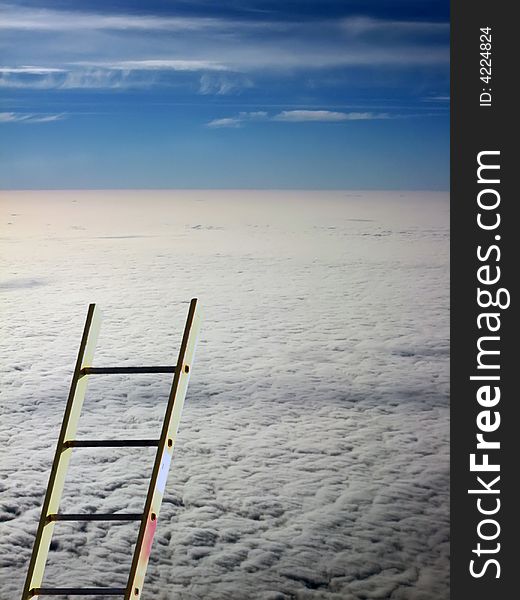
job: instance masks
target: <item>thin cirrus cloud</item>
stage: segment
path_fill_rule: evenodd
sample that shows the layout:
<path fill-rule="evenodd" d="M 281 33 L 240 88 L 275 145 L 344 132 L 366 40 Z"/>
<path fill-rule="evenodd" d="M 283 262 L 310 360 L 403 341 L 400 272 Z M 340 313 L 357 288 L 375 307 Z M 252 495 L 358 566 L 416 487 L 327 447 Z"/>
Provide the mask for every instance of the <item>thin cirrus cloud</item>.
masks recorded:
<path fill-rule="evenodd" d="M 450 101 L 450 96 L 446 95 L 439 95 L 435 96 L 432 96 L 424 98 L 423 99 L 424 102 L 430 102 L 445 103 Z"/>
<path fill-rule="evenodd" d="M 258 42 L 242 46 L 239 42 L 232 48 L 224 48 L 217 45 L 206 48 L 207 56 L 217 56 L 217 60 L 202 58 L 175 58 L 135 59 L 108 61 L 76 61 L 53 66 L 42 65 L 38 67 L 26 68 L 15 65 L 0 67 L 0 86 L 18 88 L 107 88 L 105 89 L 148 85 L 153 88 L 159 81 L 152 75 L 161 73 L 167 76 L 177 72 L 207 73 L 212 72 L 231 72 L 243 77 L 247 87 L 251 87 L 251 80 L 246 74 L 261 73 L 281 74 L 288 71 L 304 73 L 308 71 L 315 73 L 321 70 L 364 67 L 389 67 L 406 68 L 417 66 L 428 68 L 443 64 L 449 59 L 445 48 L 411 48 L 404 46 L 385 48 L 367 48 L 347 50 L 337 47 L 315 53 L 296 40 L 293 46 L 279 47 L 275 44 L 265 46 Z M 218 94 L 229 87 L 225 85 L 214 86 L 213 91 Z M 209 93 L 211 87 L 201 85 L 201 93 Z M 234 90 L 244 87 L 233 85 Z M 161 84 L 168 83 L 162 78 Z"/>
<path fill-rule="evenodd" d="M 339 121 L 385 119 L 389 118 L 388 113 L 360 112 L 342 112 L 322 110 L 290 110 L 283 111 L 273 117 L 275 121 L 299 122 L 310 121 L 331 121 L 335 122 Z"/>
<path fill-rule="evenodd" d="M 109 62 L 80 62 L 74 63 L 74 66 L 100 68 L 108 71 L 112 70 L 117 71 L 156 71 L 161 70 L 170 71 L 222 71 L 227 70 L 226 66 L 212 60 L 174 59 L 149 59 L 145 60 L 129 60 Z"/>
<path fill-rule="evenodd" d="M 20 6 L 10 3 L 0 8 L 0 29 L 43 31 L 111 30 L 132 31 L 226 31 L 251 30 L 288 31 L 298 29 L 305 29 L 305 23 L 298 22 L 269 20 L 255 21 L 202 16 L 182 16 L 119 14 L 112 14 L 52 9 L 37 9 Z M 361 15 L 339 19 L 322 19 L 322 25 L 336 27 L 344 33 L 356 35 L 374 32 L 383 33 L 413 34 L 428 33 L 443 33 L 449 30 L 449 24 L 445 22 L 421 21 L 402 21 L 369 17 Z"/>
<path fill-rule="evenodd" d="M 132 78 L 130 72 L 96 69 L 85 69 L 77 70 L 37 68 L 30 70 L 26 69 L 6 68 L 0 70 L 0 88 L 6 88 L 26 90 L 43 90 L 54 89 L 58 90 L 75 89 L 111 89 L 124 88 L 138 85 L 138 78 Z M 137 79 L 132 84 L 131 79 Z"/>
<path fill-rule="evenodd" d="M 210 73 L 214 71 L 225 71 L 225 67 L 212 61 L 192 60 L 135 60 L 131 61 L 95 62 L 82 62 L 68 65 L 58 68 L 29 66 L 15 67 L 0 67 L 0 87 L 24 89 L 116 89 L 153 87 L 159 83 L 157 75 L 162 76 L 160 83 L 164 85 L 170 83 L 167 78 L 169 73 L 177 72 L 196 73 Z M 219 94 L 227 93 L 239 85 L 231 80 L 210 85 L 208 80 L 201 84 L 201 93 L 208 93 L 212 91 Z"/>
<path fill-rule="evenodd" d="M 343 112 L 324 110 L 285 110 L 273 115 L 269 115 L 266 111 L 242 112 L 233 117 L 215 119 L 206 124 L 211 128 L 234 128 L 241 127 L 245 122 L 262 121 L 287 122 L 335 122 L 388 119 L 392 117 L 387 113 L 363 112 Z"/>
<path fill-rule="evenodd" d="M 22 66 L 12 67 L 6 67 L 0 66 L 0 75 L 7 74 L 7 75 L 12 74 L 39 75 L 46 75 L 52 73 L 60 73 L 65 72 L 65 69 L 53 67 L 29 66 L 23 65 Z"/>
<path fill-rule="evenodd" d="M 198 93 L 204 95 L 225 95 L 237 92 L 246 89 L 254 87 L 254 83 L 250 78 L 242 76 L 241 74 L 233 74 L 203 73 L 200 78 Z"/>
<path fill-rule="evenodd" d="M 7 42 L 11 39 L 9 54 L 3 57 L 7 64 L 0 69 L 0 86 L 17 88 L 114 88 L 164 85 L 175 82 L 175 72 L 193 72 L 198 74 L 227 71 L 243 76 L 242 86 L 235 81 L 218 83 L 201 81 L 199 93 L 217 95 L 250 86 L 252 76 L 261 76 L 267 72 L 279 75 L 288 72 L 317 74 L 320 70 L 372 67 L 405 69 L 418 66 L 429 68 L 445 67 L 449 60 L 447 33 L 450 25 L 441 22 L 401 21 L 363 16 L 320 20 L 311 24 L 295 20 L 290 21 L 233 19 L 220 16 L 208 16 L 112 14 L 52 9 L 31 9 L 11 3 L 0 9 L 0 25 Z M 22 66 L 30 64 L 36 54 L 41 64 L 31 68 Z M 54 37 L 49 45 L 49 34 Z"/>
<path fill-rule="evenodd" d="M 65 114 L 43 114 L 27 113 L 5 112 L 0 112 L 0 123 L 22 123 L 24 124 L 53 122 L 65 119 Z"/>
<path fill-rule="evenodd" d="M 187 31 L 221 28 L 224 21 L 216 18 L 200 17 L 170 17 L 150 15 L 112 14 L 101 14 L 77 11 L 67 11 L 52 9 L 38 9 L 22 7 L 12 4 L 8 4 L 0 9 L 0 29 L 43 31 L 111 30 L 154 30 Z"/>

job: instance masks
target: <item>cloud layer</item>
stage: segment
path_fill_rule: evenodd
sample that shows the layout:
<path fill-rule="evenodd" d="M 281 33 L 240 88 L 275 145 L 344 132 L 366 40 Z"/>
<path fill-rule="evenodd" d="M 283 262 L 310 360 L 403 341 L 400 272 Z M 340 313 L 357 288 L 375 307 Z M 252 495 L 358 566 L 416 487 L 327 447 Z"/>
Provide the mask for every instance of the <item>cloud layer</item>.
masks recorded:
<path fill-rule="evenodd" d="M 189 297 L 198 296 L 205 306 L 206 316 L 143 594 L 143 600 L 291 600 L 448 600 L 449 592 L 448 334 L 449 204 L 445 194 L 335 192 L 134 192 L 3 193 L 2 202 L 10 222 L 1 224 L 0 249 L 6 263 L 0 288 L 4 334 L 0 338 L 3 357 L 0 435 L 2 442 L 0 521 L 0 598 L 18 598 L 27 566 L 87 304 L 96 300 L 105 312 L 95 365 L 174 363 Z M 124 585 L 136 533 L 135 525 L 100 523 L 78 525 L 58 522 L 45 582 L 55 585 Z M 153 453 L 108 449 L 74 451 L 62 511 L 142 511 Z M 169 387 L 169 377 L 92 377 L 77 438 L 154 437 L 159 428 Z"/>

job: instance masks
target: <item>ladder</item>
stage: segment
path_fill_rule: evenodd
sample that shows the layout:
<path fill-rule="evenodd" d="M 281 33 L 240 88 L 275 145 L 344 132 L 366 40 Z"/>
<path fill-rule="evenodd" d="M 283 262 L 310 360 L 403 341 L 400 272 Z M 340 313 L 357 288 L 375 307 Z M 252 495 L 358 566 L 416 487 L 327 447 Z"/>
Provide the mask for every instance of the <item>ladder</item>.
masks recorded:
<path fill-rule="evenodd" d="M 21 600 L 46 596 L 118 596 L 127 600 L 141 600 L 144 580 L 177 434 L 200 328 L 203 316 L 197 299 L 192 299 L 190 305 L 176 366 L 128 367 L 93 367 L 92 362 L 101 320 L 101 312 L 95 304 L 90 304 L 78 354 L 54 459 Z M 140 526 L 126 587 L 80 588 L 73 587 L 61 588 L 42 587 L 43 576 L 54 528 L 56 521 L 140 521 Z M 72 450 L 76 448 L 109 447 L 142 447 L 147 446 L 157 447 L 156 455 L 144 507 L 143 513 L 75 514 L 64 514 L 59 512 L 59 507 Z M 76 440 L 76 433 L 89 378 L 94 374 L 173 373 L 173 379 L 161 433 L 159 439 L 98 440 Z"/>

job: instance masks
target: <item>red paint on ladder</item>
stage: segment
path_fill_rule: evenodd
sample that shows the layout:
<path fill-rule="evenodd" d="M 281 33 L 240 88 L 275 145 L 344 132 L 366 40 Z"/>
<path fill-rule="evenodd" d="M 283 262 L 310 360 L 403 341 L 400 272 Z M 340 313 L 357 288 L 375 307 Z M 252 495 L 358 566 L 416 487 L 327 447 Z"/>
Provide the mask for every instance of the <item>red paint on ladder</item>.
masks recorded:
<path fill-rule="evenodd" d="M 157 519 L 153 520 L 149 520 L 147 524 L 143 540 L 141 555 L 147 561 L 149 558 L 151 551 L 154 536 L 157 526 Z"/>

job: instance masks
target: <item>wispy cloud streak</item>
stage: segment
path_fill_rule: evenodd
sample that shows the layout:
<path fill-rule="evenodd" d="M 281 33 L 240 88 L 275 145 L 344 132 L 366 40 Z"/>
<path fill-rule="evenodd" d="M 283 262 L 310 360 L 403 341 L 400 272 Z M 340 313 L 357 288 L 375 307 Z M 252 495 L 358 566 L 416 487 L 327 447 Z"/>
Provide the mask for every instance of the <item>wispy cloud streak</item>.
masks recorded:
<path fill-rule="evenodd" d="M 226 75 L 210 73 L 203 73 L 200 79 L 199 93 L 203 95 L 225 95 L 246 89 L 254 87 L 254 84 L 252 80 L 240 74 L 228 74 Z"/>
<path fill-rule="evenodd" d="M 275 121 L 298 122 L 311 122 L 322 121 L 335 122 L 342 121 L 363 120 L 386 119 L 390 118 L 389 113 L 359 112 L 342 112 L 323 110 L 287 110 L 281 112 L 273 117 Z"/>
<path fill-rule="evenodd" d="M 65 118 L 65 114 L 44 114 L 26 113 L 4 112 L 0 112 L 0 123 L 41 123 L 52 122 L 62 120 Z"/>
<path fill-rule="evenodd" d="M 337 122 L 367 120 L 375 120 L 395 118 L 399 118 L 399 116 L 393 116 L 388 113 L 362 112 L 343 112 L 324 110 L 285 110 L 273 115 L 269 115 L 266 111 L 244 112 L 240 112 L 237 116 L 215 119 L 209 122 L 207 126 L 213 128 L 220 128 L 229 127 L 234 128 L 242 126 L 245 122 L 258 121 L 289 122 L 295 123 L 298 122 Z"/>
<path fill-rule="evenodd" d="M 265 111 L 241 112 L 232 117 L 226 117 L 219 119 L 214 119 L 207 124 L 208 127 L 216 128 L 225 127 L 240 127 L 245 123 L 253 121 L 283 121 L 287 123 L 314 123 L 323 122 L 335 123 L 346 121 L 368 121 L 378 119 L 385 119 L 400 118 L 400 115 L 390 115 L 389 113 L 363 112 L 341 112 L 329 110 L 282 110 L 281 112 L 271 115 Z"/>
<path fill-rule="evenodd" d="M 107 70 L 140 71 L 156 71 L 160 70 L 169 71 L 220 71 L 227 70 L 226 66 L 210 60 L 195 60 L 189 59 L 185 60 L 177 59 L 159 59 L 153 60 L 149 59 L 147 60 L 130 60 L 107 62 L 80 62 L 72 63 L 71 66 L 76 67 L 95 67 Z"/>
<path fill-rule="evenodd" d="M 3 87 L 34 88 L 102 87 L 113 88 L 144 84 L 144 78 L 134 81 L 133 73 L 164 73 L 189 72 L 200 73 L 227 72 L 242 76 L 243 81 L 201 79 L 199 93 L 219 95 L 254 85 L 252 77 L 261 77 L 266 74 L 309 73 L 317 74 L 325 70 L 369 67 L 407 69 L 419 66 L 426 68 L 445 67 L 449 62 L 448 24 L 425 21 L 402 21 L 369 18 L 365 16 L 323 20 L 318 22 L 241 20 L 220 17 L 196 16 L 113 14 L 45 9 L 30 9 L 10 3 L 0 10 L 0 26 L 7 41 L 12 40 L 10 53 L 0 71 Z M 40 59 L 39 66 L 27 66 L 36 54 Z M 145 81 L 152 87 L 159 81 L 152 76 Z M 64 77 L 54 77 L 62 71 Z"/>
<path fill-rule="evenodd" d="M 5 74 L 40 75 L 44 75 L 56 73 L 60 73 L 65 72 L 65 69 L 53 67 L 29 66 L 23 66 L 14 67 L 0 66 L 0 74 Z"/>
<path fill-rule="evenodd" d="M 40 31 L 114 30 L 153 30 L 182 31 L 199 31 L 209 29 L 220 29 L 224 26 L 229 26 L 224 19 L 202 17 L 175 17 L 148 15 L 114 14 L 103 14 L 75 11 L 68 11 L 49 9 L 38 9 L 21 7 L 11 4 L 6 4 L 0 11 L 0 29 Z"/>

